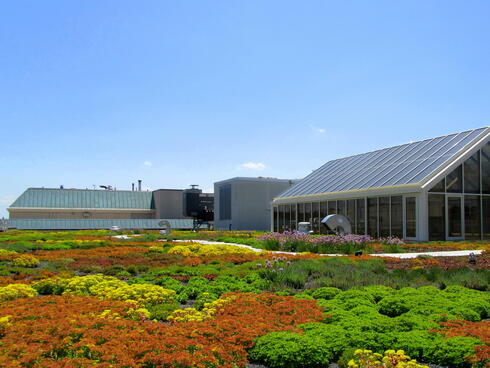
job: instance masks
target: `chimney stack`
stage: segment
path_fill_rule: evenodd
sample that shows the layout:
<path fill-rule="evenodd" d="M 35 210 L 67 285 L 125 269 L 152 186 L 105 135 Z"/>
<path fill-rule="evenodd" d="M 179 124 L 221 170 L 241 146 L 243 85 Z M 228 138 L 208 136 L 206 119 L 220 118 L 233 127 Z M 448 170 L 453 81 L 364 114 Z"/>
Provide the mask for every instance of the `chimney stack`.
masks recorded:
<path fill-rule="evenodd" d="M 135 185 L 136 184 L 132 183 L 132 191 L 136 190 L 135 189 Z"/>
<path fill-rule="evenodd" d="M 141 193 L 141 188 L 142 180 L 138 180 L 138 191 L 140 191 Z"/>

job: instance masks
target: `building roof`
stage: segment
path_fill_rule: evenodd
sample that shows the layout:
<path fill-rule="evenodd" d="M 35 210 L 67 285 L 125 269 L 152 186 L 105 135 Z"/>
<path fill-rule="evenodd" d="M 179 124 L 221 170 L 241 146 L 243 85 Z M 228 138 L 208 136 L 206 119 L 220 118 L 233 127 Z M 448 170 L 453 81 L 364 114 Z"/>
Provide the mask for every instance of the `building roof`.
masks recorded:
<path fill-rule="evenodd" d="M 422 184 L 428 179 L 441 170 L 449 163 L 490 133 L 490 127 L 477 129 L 410 143 L 330 161 L 278 196 L 277 198 L 284 198 L 356 190 L 365 190 L 375 188 Z"/>
<path fill-rule="evenodd" d="M 10 207 L 10 209 L 21 208 L 48 208 L 59 209 L 63 208 L 84 209 L 139 209 L 150 210 L 153 208 L 152 201 L 152 192 L 126 191 L 93 190 L 83 189 L 59 189 L 37 188 L 28 188 Z"/>
<path fill-rule="evenodd" d="M 124 219 L 106 220 L 96 219 L 78 220 L 56 219 L 10 219 L 8 222 L 8 227 L 15 228 L 22 230 L 73 230 L 96 229 L 109 229 L 113 226 L 117 226 L 122 229 L 160 229 L 165 228 L 160 223 L 163 219 Z M 165 219 L 169 222 L 172 229 L 193 229 L 193 219 Z"/>
<path fill-rule="evenodd" d="M 269 177 L 234 177 L 232 178 L 216 182 L 213 184 L 220 184 L 237 181 L 243 181 L 262 182 L 283 183 L 294 183 L 300 180 L 296 179 L 281 179 Z"/>

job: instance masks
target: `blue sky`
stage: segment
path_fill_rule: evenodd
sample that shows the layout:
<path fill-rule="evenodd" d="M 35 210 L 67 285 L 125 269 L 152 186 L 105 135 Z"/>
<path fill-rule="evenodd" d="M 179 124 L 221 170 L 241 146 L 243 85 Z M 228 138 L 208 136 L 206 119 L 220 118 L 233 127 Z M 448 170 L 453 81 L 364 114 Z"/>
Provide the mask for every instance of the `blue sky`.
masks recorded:
<path fill-rule="evenodd" d="M 106 183 L 125 190 L 139 178 L 147 188 L 184 188 L 193 183 L 210 190 L 213 182 L 236 176 L 303 177 L 327 160 L 429 137 L 490 125 L 490 1 L 230 1 L 109 1 L 18 1 L 2 2 L 0 16 L 0 216 L 7 216 L 6 207 L 28 187 L 89 187 Z"/>

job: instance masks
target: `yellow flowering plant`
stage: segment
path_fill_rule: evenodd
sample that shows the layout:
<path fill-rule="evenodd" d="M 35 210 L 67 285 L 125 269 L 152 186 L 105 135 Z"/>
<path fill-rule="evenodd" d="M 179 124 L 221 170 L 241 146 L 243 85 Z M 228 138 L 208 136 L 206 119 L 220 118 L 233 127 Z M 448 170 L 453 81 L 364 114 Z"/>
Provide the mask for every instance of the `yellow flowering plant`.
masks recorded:
<path fill-rule="evenodd" d="M 168 250 L 168 254 L 175 254 L 185 256 L 195 256 L 197 257 L 205 255 L 212 256 L 217 256 L 227 254 L 255 254 L 255 252 L 247 248 L 224 244 L 208 244 L 191 243 L 184 245 L 178 245 L 173 247 Z"/>
<path fill-rule="evenodd" d="M 31 255 L 25 254 L 11 260 L 14 266 L 21 267 L 34 268 L 38 266 L 40 262 L 37 258 Z"/>
<path fill-rule="evenodd" d="M 214 316 L 221 310 L 225 304 L 231 302 L 235 297 L 227 297 L 225 298 L 221 298 L 212 302 L 205 303 L 202 311 L 200 311 L 194 308 L 188 308 L 175 310 L 168 318 L 169 321 L 176 322 L 201 322 Z"/>
<path fill-rule="evenodd" d="M 416 360 L 413 360 L 408 357 L 403 350 L 387 350 L 384 354 L 374 353 L 370 350 L 357 349 L 354 354 L 354 359 L 350 360 L 347 367 L 354 368 L 430 368 L 427 366 L 418 364 Z"/>
<path fill-rule="evenodd" d="M 4 287 L 0 287 L 0 302 L 8 301 L 20 298 L 37 296 L 38 295 L 37 291 L 30 286 L 23 284 L 11 284 Z"/>

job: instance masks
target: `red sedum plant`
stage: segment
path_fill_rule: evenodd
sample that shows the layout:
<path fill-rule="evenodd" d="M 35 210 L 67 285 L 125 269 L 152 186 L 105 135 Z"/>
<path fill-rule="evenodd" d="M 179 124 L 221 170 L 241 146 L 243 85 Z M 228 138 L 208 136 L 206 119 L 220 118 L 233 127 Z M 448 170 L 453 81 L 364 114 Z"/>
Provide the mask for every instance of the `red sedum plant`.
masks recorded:
<path fill-rule="evenodd" d="M 252 294 L 230 293 L 227 297 L 233 296 L 233 303 L 227 303 L 213 318 L 200 322 L 185 322 L 169 325 L 147 320 L 134 320 L 134 304 L 110 300 L 101 300 L 88 296 L 76 296 L 70 295 L 29 298 L 0 304 L 0 315 L 9 317 L 0 346 L 0 366 L 11 367 L 97 367 L 101 368 L 118 367 L 173 367 L 177 368 L 194 367 L 219 367 L 230 368 L 246 365 L 246 349 L 250 348 L 257 337 L 273 331 L 290 330 L 295 331 L 298 324 L 321 320 L 321 311 L 314 301 L 264 294 Z"/>

